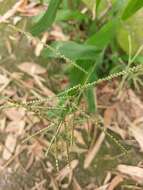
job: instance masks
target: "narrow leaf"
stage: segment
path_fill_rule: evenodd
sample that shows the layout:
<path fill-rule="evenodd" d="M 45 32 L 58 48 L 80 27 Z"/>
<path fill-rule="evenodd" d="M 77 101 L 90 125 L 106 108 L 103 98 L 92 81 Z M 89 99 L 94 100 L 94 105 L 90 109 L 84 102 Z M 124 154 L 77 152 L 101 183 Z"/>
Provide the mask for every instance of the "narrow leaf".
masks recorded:
<path fill-rule="evenodd" d="M 100 4 L 101 0 L 96 0 L 96 8 L 97 10 Z"/>
<path fill-rule="evenodd" d="M 84 44 L 83 45 L 72 41 L 67 41 L 69 42 L 54 42 L 52 45 L 52 47 L 57 51 L 52 51 L 49 49 L 44 49 L 43 53 L 41 54 L 45 57 L 52 58 L 58 58 L 59 56 L 58 52 L 62 55 L 63 55 L 68 58 L 74 61 L 79 60 L 95 60 L 97 56 L 97 53 L 99 53 L 99 50 L 95 47 L 90 45 Z"/>
<path fill-rule="evenodd" d="M 46 12 L 40 20 L 36 24 L 32 29 L 31 31 L 32 35 L 37 35 L 44 31 L 51 26 L 55 19 L 57 11 L 59 6 L 62 1 L 63 0 L 51 0 L 49 4 L 48 8 Z"/>
<path fill-rule="evenodd" d="M 90 37 L 88 39 L 86 42 L 87 44 L 94 45 L 98 48 L 102 49 L 108 45 L 113 38 L 116 30 L 116 27 L 118 23 L 118 19 L 114 19 L 112 20 L 107 23 L 96 33 Z"/>
<path fill-rule="evenodd" d="M 92 87 L 91 86 L 88 90 L 87 88 L 86 95 L 87 100 L 88 104 L 88 111 L 91 113 L 95 113 L 96 111 L 96 104 L 95 99 L 96 99 L 94 91 L 95 89 Z"/>
<path fill-rule="evenodd" d="M 122 19 L 125 20 L 129 18 L 131 16 L 137 11 L 141 8 L 143 7 L 143 0 L 130 0 L 125 9 L 122 16 Z"/>

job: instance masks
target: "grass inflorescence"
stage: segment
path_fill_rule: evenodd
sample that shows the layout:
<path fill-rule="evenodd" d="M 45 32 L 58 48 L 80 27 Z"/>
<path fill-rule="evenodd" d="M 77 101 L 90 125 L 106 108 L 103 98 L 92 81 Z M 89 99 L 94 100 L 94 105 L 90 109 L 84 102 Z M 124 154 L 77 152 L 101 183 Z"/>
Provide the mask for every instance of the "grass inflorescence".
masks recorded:
<path fill-rule="evenodd" d="M 127 67 L 127 69 L 121 71 L 99 79 L 92 82 L 88 82 L 88 78 L 84 84 L 80 84 L 72 87 L 61 92 L 54 96 L 28 101 L 23 102 L 10 99 L 6 99 L 6 104 L 0 107 L 0 111 L 1 110 L 14 107 L 18 108 L 22 107 L 23 109 L 24 107 L 27 112 L 32 112 L 40 118 L 42 119 L 46 119 L 50 122 L 53 129 L 54 133 L 50 141 L 49 147 L 48 148 L 46 152 L 46 156 L 48 154 L 54 144 L 55 146 L 55 150 L 56 166 L 58 169 L 57 153 L 58 155 L 58 140 L 60 141 L 61 140 L 60 135 L 61 131 L 63 134 L 63 126 L 65 126 L 66 130 L 64 130 L 64 135 L 63 139 L 66 143 L 67 155 L 69 161 L 69 157 L 70 147 L 73 143 L 74 128 L 69 126 L 67 131 L 67 121 L 66 121 L 69 116 L 72 115 L 72 120 L 74 120 L 76 116 L 75 115 L 76 111 L 80 112 L 81 115 L 94 123 L 96 128 L 101 130 L 102 131 L 114 141 L 123 152 L 126 156 L 128 152 L 119 141 L 108 132 L 106 128 L 104 128 L 104 124 L 99 118 L 99 114 L 95 112 L 95 119 L 93 119 L 91 115 L 86 113 L 86 111 L 83 111 L 77 103 L 77 94 L 81 94 L 86 90 L 91 87 L 95 87 L 103 82 L 107 81 L 109 82 L 116 78 L 125 76 L 136 73 L 137 72 L 142 71 L 143 67 L 143 65 L 139 64 L 132 67 Z M 82 72 L 87 74 L 87 71 L 86 71 L 81 67 L 68 58 L 67 58 L 55 49 L 49 45 L 45 44 L 44 45 L 45 47 L 57 52 L 58 56 L 66 61 L 66 62 L 71 64 Z M 47 128 L 40 130 L 34 134 L 31 135 L 26 138 L 23 142 L 25 142 L 44 132 L 44 133 L 49 130 L 49 126 Z M 30 33 L 22 31 L 22 30 L 12 25 L 8 25 L 11 27 L 15 30 L 23 34 L 28 38 L 32 39 L 33 37 Z M 58 102 L 56 106 L 47 106 L 43 104 L 55 98 L 59 99 L 58 100 Z M 48 114 L 50 111 L 53 115 L 51 119 Z M 73 91 L 74 92 L 76 92 L 76 96 L 75 93 L 71 95 Z M 102 126 L 99 124 L 102 123 Z M 42 43 L 39 39 L 40 43 Z M 66 133 L 70 133 L 70 135 L 68 134 Z M 70 121 L 69 124 L 70 126 Z"/>

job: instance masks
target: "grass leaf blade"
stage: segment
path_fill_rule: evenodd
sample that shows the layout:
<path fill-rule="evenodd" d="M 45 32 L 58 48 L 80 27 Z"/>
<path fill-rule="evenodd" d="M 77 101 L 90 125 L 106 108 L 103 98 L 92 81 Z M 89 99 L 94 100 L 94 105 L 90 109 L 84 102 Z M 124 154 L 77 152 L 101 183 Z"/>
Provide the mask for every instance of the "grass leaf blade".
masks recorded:
<path fill-rule="evenodd" d="M 32 35 L 34 35 L 34 36 L 39 34 L 44 31 L 51 26 L 54 21 L 56 17 L 56 14 L 60 4 L 63 1 L 61 0 L 51 0 L 49 4 L 48 8 L 46 12 L 36 25 L 34 26 L 33 27 L 31 31 Z"/>

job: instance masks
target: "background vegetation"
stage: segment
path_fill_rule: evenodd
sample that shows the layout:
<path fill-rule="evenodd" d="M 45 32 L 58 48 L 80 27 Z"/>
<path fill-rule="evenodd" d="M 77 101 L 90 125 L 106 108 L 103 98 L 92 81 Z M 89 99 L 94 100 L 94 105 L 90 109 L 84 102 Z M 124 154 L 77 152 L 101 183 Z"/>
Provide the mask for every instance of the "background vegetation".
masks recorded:
<path fill-rule="evenodd" d="M 143 142 L 143 121 L 142 117 L 143 109 L 142 97 L 143 49 L 143 2 L 139 0 L 41 0 L 20 0 L 16 2 L 12 0 L 0 0 L 0 34 L 1 38 L 0 45 L 0 127 L 1 142 L 0 151 L 1 157 L 0 161 L 1 165 L 0 190 L 7 189 L 41 189 L 69 189 L 78 190 L 85 189 L 90 190 L 105 189 L 109 190 L 120 189 L 143 189 L 143 179 L 142 158 Z"/>

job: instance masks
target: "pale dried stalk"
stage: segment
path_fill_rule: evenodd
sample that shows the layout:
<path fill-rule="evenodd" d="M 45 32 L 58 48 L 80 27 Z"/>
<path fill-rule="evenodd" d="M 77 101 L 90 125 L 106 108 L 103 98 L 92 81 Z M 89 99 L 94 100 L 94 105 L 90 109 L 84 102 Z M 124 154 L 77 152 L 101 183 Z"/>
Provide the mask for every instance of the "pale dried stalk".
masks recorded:
<path fill-rule="evenodd" d="M 0 18 L 0 23 L 8 22 L 6 21 L 15 14 L 20 6 L 22 5 L 23 1 L 24 0 L 21 0 L 19 1 L 9 10 L 2 16 Z"/>

